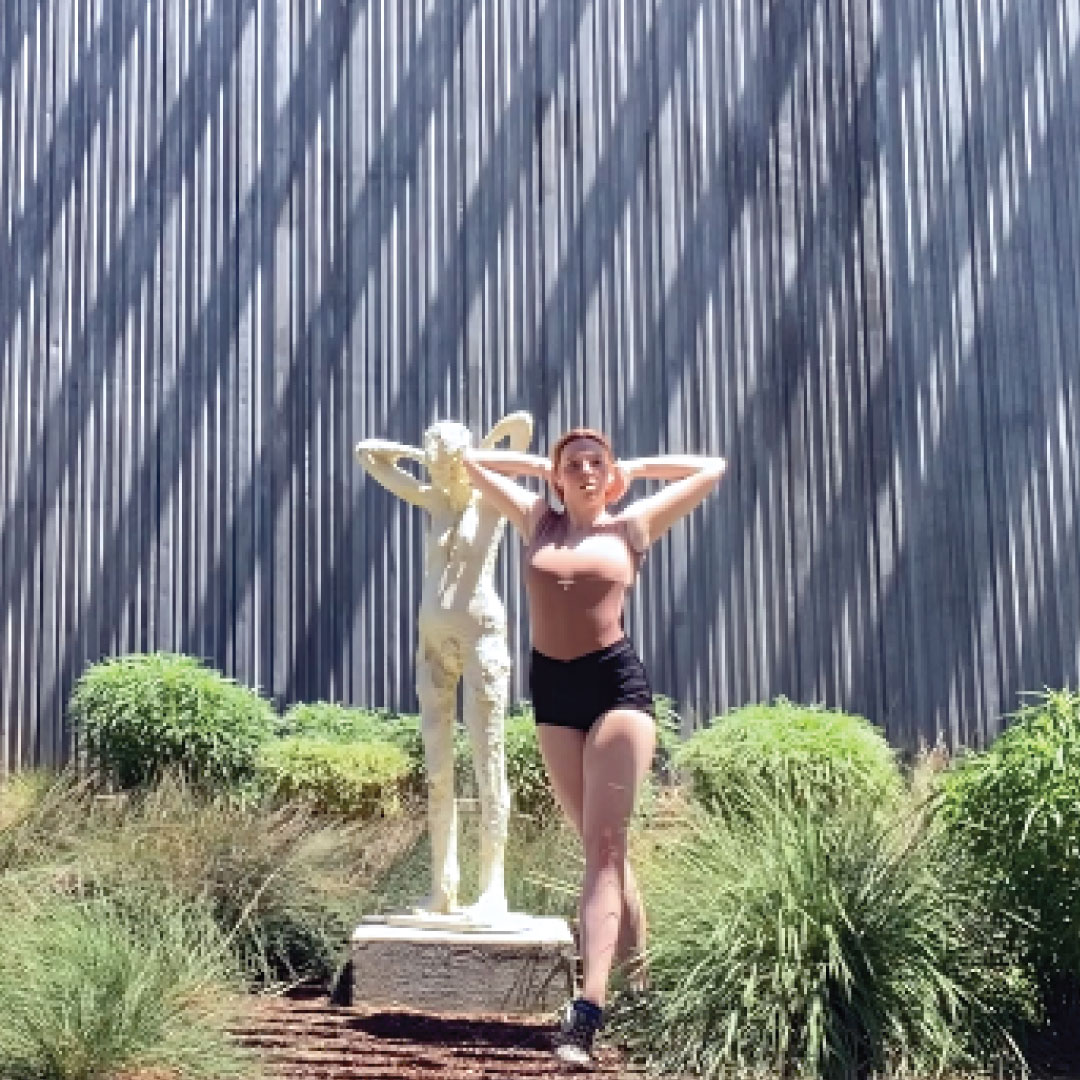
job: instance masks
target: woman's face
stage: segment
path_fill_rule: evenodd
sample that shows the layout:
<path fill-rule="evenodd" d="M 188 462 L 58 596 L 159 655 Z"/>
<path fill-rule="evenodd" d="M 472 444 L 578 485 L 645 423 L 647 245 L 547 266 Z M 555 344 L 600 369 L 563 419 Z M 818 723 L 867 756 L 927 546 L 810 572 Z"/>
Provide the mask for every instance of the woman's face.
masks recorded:
<path fill-rule="evenodd" d="M 560 454 L 553 479 L 561 500 L 564 504 L 586 507 L 604 506 L 608 502 L 606 495 L 613 479 L 612 462 L 607 449 L 593 439 L 577 438 L 566 444 Z"/>

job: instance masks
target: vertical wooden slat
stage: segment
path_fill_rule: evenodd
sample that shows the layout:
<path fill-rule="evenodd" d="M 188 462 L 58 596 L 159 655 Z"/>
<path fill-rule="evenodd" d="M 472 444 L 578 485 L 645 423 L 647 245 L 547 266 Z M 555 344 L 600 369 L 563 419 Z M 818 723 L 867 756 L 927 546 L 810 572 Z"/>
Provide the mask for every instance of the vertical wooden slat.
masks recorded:
<path fill-rule="evenodd" d="M 8 7 L 10 17 L 0 21 L 0 55 L 4 65 L 0 72 L 0 141 L 5 153 L 6 168 L 0 170 L 0 255 L 9 267 L 13 265 L 15 248 L 12 227 L 11 182 L 15 166 L 14 111 L 14 85 L 8 65 L 14 52 L 17 2 Z M 9 651 L 12 640 L 10 604 L 6 604 L 0 619 L 0 750 L 0 772 L 6 773 L 13 767 L 8 742 L 18 724 L 8 702 L 14 679 L 14 663 Z M 6 596 L 10 595 L 7 554 L 9 549 L 10 502 L 9 485 L 15 473 L 7 442 L 12 418 L 6 417 L 0 425 L 0 579 Z M 6 333 L 0 341 L 0 391 L 5 402 L 11 402 L 14 372 L 18 369 L 9 337 Z M 0 326 L 10 327 L 10 288 L 0 288 Z"/>
<path fill-rule="evenodd" d="M 1050 197 L 1056 244 L 1055 314 L 1058 324 L 1058 382 L 1051 423 L 1052 458 L 1058 465 L 1058 487 L 1053 494 L 1052 507 L 1058 519 L 1057 576 L 1063 590 L 1060 607 L 1060 639 L 1063 670 L 1080 670 L 1080 637 L 1069 624 L 1080 604 L 1080 545 L 1078 538 L 1077 504 L 1080 497 L 1080 463 L 1076 440 L 1080 430 L 1076 412 L 1080 404 L 1080 381 L 1075 360 L 1080 353 L 1080 255 L 1071 239 L 1080 233 L 1080 195 L 1072 185 L 1061 191 L 1053 184 Z M 1046 72 L 1046 108 L 1051 131 L 1049 155 L 1051 177 L 1062 176 L 1080 160 L 1080 64 L 1080 3 L 1072 0 L 1052 12 L 1048 20 L 1048 52 Z"/>
<path fill-rule="evenodd" d="M 247 684 L 262 688 L 268 675 L 260 635 L 264 583 L 267 571 L 262 545 L 264 508 L 257 463 L 260 441 L 259 412 L 265 270 L 264 265 L 264 235 L 260 211 L 262 187 L 260 164 L 264 114 L 265 86 L 261 77 L 261 59 L 264 55 L 265 15 L 256 5 L 238 20 L 234 125 L 236 142 L 236 271 L 238 288 L 236 394 L 236 495 L 250 510 L 233 523 L 233 548 L 226 554 L 234 568 L 233 587 L 226 600 L 232 613 L 232 624 L 227 628 L 233 651 L 232 671 Z"/>
<path fill-rule="evenodd" d="M 22 460 L 18 438 L 26 414 L 21 399 L 27 364 L 18 362 L 24 354 L 15 298 L 10 295 L 10 287 L 5 287 L 4 326 L 8 329 L 4 370 L 4 438 L 2 442 L 5 475 L 3 527 L 3 573 L 5 610 L 0 705 L 4 734 L 2 751 L 5 770 L 22 765 L 20 746 L 22 728 L 33 721 L 22 711 L 21 696 L 23 670 L 19 651 L 22 634 L 20 615 L 18 572 L 23 563 L 24 533 L 15 498 L 23 481 L 16 463 Z M 5 224 L 11 255 L 12 276 L 20 283 L 25 272 L 20 197 L 25 166 L 25 126 L 27 111 L 23 86 L 25 35 L 11 37 L 4 54 L 12 64 L 5 90 L 6 139 L 4 172 L 6 193 Z M 16 0 L 11 6 L 13 28 L 22 28 L 25 0 Z"/>
<path fill-rule="evenodd" d="M 62 693 L 59 685 L 60 661 L 64 650 L 65 550 L 61 495 L 65 488 L 65 432 L 56 424 L 52 430 L 41 432 L 45 442 L 44 491 L 55 494 L 43 498 L 41 544 L 43 551 L 41 633 L 42 648 L 40 672 L 41 702 L 54 702 L 49 716 L 39 704 L 41 743 L 38 761 L 55 762 L 66 755 Z M 69 223 L 67 202 L 61 205 L 51 184 L 48 211 L 48 328 L 47 353 L 40 359 L 47 374 L 45 402 L 46 416 L 55 416 L 65 379 L 70 377 L 67 296 Z M 71 5 L 65 2 L 56 6 L 49 48 L 51 62 L 46 61 L 50 82 L 46 110 L 57 122 L 50 134 L 50 155 L 54 157 L 56 173 L 63 177 L 70 168 L 70 128 L 66 122 L 71 31 Z"/>

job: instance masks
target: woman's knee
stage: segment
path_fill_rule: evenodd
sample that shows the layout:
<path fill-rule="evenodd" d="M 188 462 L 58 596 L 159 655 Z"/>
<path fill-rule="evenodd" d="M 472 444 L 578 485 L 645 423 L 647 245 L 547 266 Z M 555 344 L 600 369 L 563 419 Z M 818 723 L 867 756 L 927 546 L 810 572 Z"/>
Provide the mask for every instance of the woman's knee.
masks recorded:
<path fill-rule="evenodd" d="M 585 851 L 586 864 L 597 869 L 617 870 L 621 876 L 625 873 L 627 857 L 627 831 L 625 826 L 611 823 L 605 823 L 598 826 L 586 826 L 583 844 Z"/>

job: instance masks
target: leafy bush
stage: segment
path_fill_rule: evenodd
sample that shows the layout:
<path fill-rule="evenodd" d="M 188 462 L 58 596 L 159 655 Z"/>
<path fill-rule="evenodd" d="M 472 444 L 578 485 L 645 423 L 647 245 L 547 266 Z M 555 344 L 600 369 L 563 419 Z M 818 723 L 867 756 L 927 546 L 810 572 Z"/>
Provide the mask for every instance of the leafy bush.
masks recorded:
<path fill-rule="evenodd" d="M 260 784 L 275 802 L 299 801 L 319 812 L 359 818 L 397 813 L 400 809 L 403 795 L 412 771 L 412 765 L 406 753 L 397 746 L 384 742 L 344 743 L 303 736 L 295 736 L 265 744 L 258 765 Z"/>
<path fill-rule="evenodd" d="M 1052 691 L 1034 698 L 1016 714 L 1015 721 L 985 753 L 966 757 L 945 779 L 946 810 L 955 841 L 964 845 L 977 862 L 994 907 L 1004 915 L 1008 928 L 1047 987 L 1064 982 L 1080 988 L 1080 692 Z"/>
<path fill-rule="evenodd" d="M 514 810 L 527 815 L 541 817 L 549 815 L 556 807 L 540 752 L 531 705 L 527 702 L 520 702 L 507 709 L 504 727 L 506 772 Z M 455 789 L 460 797 L 475 798 L 478 792 L 469 737 L 464 727 L 458 723 L 454 735 L 454 755 Z"/>
<path fill-rule="evenodd" d="M 1032 1015 L 1032 994 L 975 894 L 964 863 L 931 818 L 913 811 L 874 814 L 865 806 L 758 783 L 749 786 L 740 814 L 724 817 L 698 815 L 636 847 L 652 936 L 648 959 L 653 991 L 617 1014 L 616 1029 L 662 1072 L 692 1071 L 708 1077 L 743 1074 L 836 1078 L 911 1069 L 939 1075 L 941 1070 L 976 1063 L 1011 1046 L 1004 1025 Z"/>
<path fill-rule="evenodd" d="M 90 667 L 77 682 L 69 704 L 69 712 L 92 763 L 122 789 L 153 783 L 168 769 L 178 769 L 192 782 L 214 785 L 230 785 L 251 775 L 258 749 L 273 730 L 274 715 L 270 705 L 256 694 L 190 657 L 159 653 L 112 658 Z"/>
<path fill-rule="evenodd" d="M 779 697 L 773 705 L 747 705 L 715 720 L 711 726 L 695 733 L 675 753 L 675 764 L 688 774 L 694 797 L 712 810 L 738 811 L 744 790 L 762 784 L 787 791 L 796 799 L 827 791 L 842 800 L 855 793 L 866 794 L 873 802 L 896 797 L 902 789 L 902 777 L 893 752 L 882 735 L 865 719 L 816 706 L 800 706 Z"/>
<path fill-rule="evenodd" d="M 656 694 L 654 698 L 657 743 L 653 766 L 653 776 L 660 782 L 669 783 L 674 779 L 675 763 L 682 743 L 681 732 L 681 719 L 674 700 L 665 695 Z"/>
<path fill-rule="evenodd" d="M 221 795 L 209 796 L 169 777 L 155 788 L 102 800 L 87 786 L 62 776 L 31 811 L 0 833 L 0 872 L 30 891 L 69 882 L 105 896 L 127 896 L 141 889 L 176 897 L 178 902 L 207 903 L 221 930 L 229 936 L 246 976 L 261 982 L 330 977 L 343 944 L 370 902 L 369 893 L 386 870 L 413 844 L 423 827 L 422 816 L 408 815 L 362 823 L 315 817 L 297 805 L 273 809 Z"/>
<path fill-rule="evenodd" d="M 297 703 L 285 713 L 278 725 L 278 734 L 283 737 L 303 736 L 347 743 L 388 742 L 400 747 L 418 766 L 423 766 L 424 755 L 419 716 L 399 713 L 389 710 L 351 707 L 329 702 Z"/>
<path fill-rule="evenodd" d="M 514 810 L 540 821 L 548 819 L 557 812 L 557 806 L 540 750 L 532 708 L 529 703 L 519 703 L 508 711 L 505 730 L 507 775 Z"/>
<path fill-rule="evenodd" d="M 142 1070 L 206 1078 L 238 1075 L 243 1059 L 227 1032 L 231 984 L 235 978 L 229 947 L 203 906 L 156 896 L 151 904 L 123 905 L 108 897 L 25 895 L 9 888 L 0 893 L 4 932 L 0 945 L 0 1077 L 21 1080 L 40 1077 L 55 1080 L 89 1080 Z"/>

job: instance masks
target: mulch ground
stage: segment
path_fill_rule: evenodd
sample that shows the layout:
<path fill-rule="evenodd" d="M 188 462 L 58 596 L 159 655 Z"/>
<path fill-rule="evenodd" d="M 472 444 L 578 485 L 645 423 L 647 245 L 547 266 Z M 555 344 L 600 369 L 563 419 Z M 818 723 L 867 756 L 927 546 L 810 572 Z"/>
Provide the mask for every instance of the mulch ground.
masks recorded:
<path fill-rule="evenodd" d="M 552 1020 L 506 1015 L 433 1014 L 334 1006 L 323 989 L 304 989 L 285 996 L 252 998 L 244 1024 L 236 1031 L 241 1043 L 255 1051 L 264 1063 L 261 1080 L 414 1080 L 437 1077 L 446 1080 L 507 1080 L 533 1077 L 560 1080 L 590 1076 L 624 1077 L 643 1076 L 643 1070 L 626 1061 L 615 1048 L 600 1045 L 595 1068 L 588 1074 L 562 1068 L 551 1053 Z M 1071 1019 L 1029 1047 L 1032 1080 L 1080 1080 L 1080 1027 Z"/>
<path fill-rule="evenodd" d="M 423 1078 L 447 1080 L 517 1080 L 532 1077 L 560 1080 L 583 1077 L 581 1072 L 561 1068 L 551 1053 L 552 1021 L 515 1016 L 439 1015 L 334 1006 L 322 991 L 306 991 L 289 996 L 256 998 L 238 1036 L 243 1044 L 256 1051 L 265 1063 L 265 1080 L 416 1080 Z M 641 1075 L 641 1071 L 626 1062 L 614 1048 L 600 1046 L 595 1068 L 587 1075 L 604 1077 Z"/>

